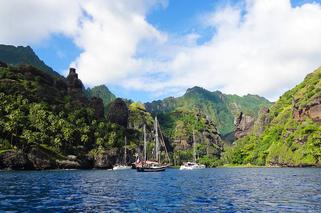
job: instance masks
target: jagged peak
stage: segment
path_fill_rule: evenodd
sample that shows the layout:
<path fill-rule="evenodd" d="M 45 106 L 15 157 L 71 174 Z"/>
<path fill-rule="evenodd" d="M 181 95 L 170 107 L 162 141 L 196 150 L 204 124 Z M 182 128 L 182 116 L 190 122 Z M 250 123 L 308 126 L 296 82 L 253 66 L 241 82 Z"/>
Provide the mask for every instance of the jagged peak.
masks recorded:
<path fill-rule="evenodd" d="M 207 92 L 205 93 L 209 93 L 211 92 L 207 90 L 202 87 L 197 86 L 193 86 L 195 87 L 189 88 L 187 89 L 185 95 L 191 93 L 202 93 Z"/>
<path fill-rule="evenodd" d="M 105 84 L 101 84 L 101 85 L 94 86 L 93 88 L 103 88 L 109 90 L 109 89 Z"/>

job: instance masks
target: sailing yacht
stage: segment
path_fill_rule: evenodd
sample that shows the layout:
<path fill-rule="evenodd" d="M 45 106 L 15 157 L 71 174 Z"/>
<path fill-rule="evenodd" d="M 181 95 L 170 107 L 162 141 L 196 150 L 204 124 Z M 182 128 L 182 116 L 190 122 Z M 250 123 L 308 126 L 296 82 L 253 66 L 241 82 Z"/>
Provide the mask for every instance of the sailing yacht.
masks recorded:
<path fill-rule="evenodd" d="M 124 170 L 131 169 L 131 166 L 128 166 L 127 163 L 127 146 L 126 148 L 127 144 L 127 138 L 125 135 L 125 139 L 124 154 L 124 160 L 123 164 L 118 164 L 114 165 L 113 170 Z"/>
<path fill-rule="evenodd" d="M 155 117 L 154 130 L 155 128 L 155 161 L 148 161 L 147 158 L 147 147 L 146 132 L 146 128 L 145 124 L 143 128 L 144 134 L 144 154 L 143 161 L 136 164 L 136 168 L 138 172 L 158 172 L 165 171 L 167 166 L 168 165 L 161 164 L 160 161 L 160 147 L 161 145 L 164 146 L 166 154 L 166 156 L 168 159 L 169 162 L 169 157 L 164 140 L 161 133 L 161 141 L 159 141 L 159 137 L 158 130 L 159 129 L 158 124 L 157 117 Z"/>
<path fill-rule="evenodd" d="M 205 165 L 196 163 L 196 143 L 194 129 L 193 132 L 193 162 L 189 162 L 183 163 L 184 164 L 180 166 L 180 170 L 190 170 L 203 169 L 207 167 Z"/>

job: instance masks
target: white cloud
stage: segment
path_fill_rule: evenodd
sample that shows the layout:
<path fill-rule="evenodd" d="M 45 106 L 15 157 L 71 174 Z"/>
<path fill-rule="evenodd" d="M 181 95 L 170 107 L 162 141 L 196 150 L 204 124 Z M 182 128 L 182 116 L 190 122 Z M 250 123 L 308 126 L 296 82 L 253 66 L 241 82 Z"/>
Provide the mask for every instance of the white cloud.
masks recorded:
<path fill-rule="evenodd" d="M 305 75 L 321 65 L 321 9 L 319 4 L 305 4 L 300 7 L 292 8 L 289 0 L 280 0 L 276 1 L 266 0 L 246 1 L 245 15 L 242 17 L 242 9 L 234 6 L 228 6 L 219 10 L 208 16 L 205 24 L 216 28 L 216 33 L 207 43 L 178 51 L 175 57 L 167 63 L 170 76 L 166 82 L 157 82 L 157 79 L 149 84 L 139 84 L 136 79 L 136 85 L 142 85 L 141 89 L 149 89 L 162 90 L 170 88 L 184 88 L 198 85 L 212 90 L 219 89 L 227 93 L 235 93 L 241 95 L 249 93 L 262 95 L 274 100 L 283 92 L 291 88 L 296 84 L 303 80 Z"/>
<path fill-rule="evenodd" d="M 105 83 L 114 83 L 121 79 L 128 78 L 130 75 L 139 74 L 146 62 L 135 57 L 138 45 L 142 42 L 147 41 L 151 41 L 156 42 L 166 40 L 166 36 L 157 31 L 154 27 L 145 20 L 145 16 L 149 8 L 161 2 L 159 1 L 135 0 L 111 1 L 96 0 L 83 3 L 83 8 L 89 16 L 82 21 L 82 25 L 79 30 L 78 35 L 75 39 L 76 44 L 84 50 L 84 51 L 74 63 L 78 69 L 79 75 L 90 86 Z"/>
<path fill-rule="evenodd" d="M 4 0 L 0 2 L 0 43 L 23 45 L 36 43 L 48 37 L 53 33 L 60 33 L 71 37 L 77 30 L 79 17 L 82 13 L 79 1 L 75 0 L 47 0 L 43 1 L 35 0 Z"/>
<path fill-rule="evenodd" d="M 247 0 L 244 4 L 230 5 L 216 9 L 211 14 L 207 14 L 201 25 L 215 30 L 215 34 L 206 43 L 196 44 L 201 35 L 196 32 L 183 36 L 171 35 L 165 32 L 161 32 L 146 20 L 146 16 L 156 7 L 166 7 L 167 0 L 119 0 L 115 1 L 101 0 L 84 1 L 78 0 L 48 0 L 44 1 L 32 0 L 9 0 L 0 2 L 0 43 L 23 44 L 40 41 L 56 33 L 68 36 L 84 51 L 72 64 L 78 68 L 79 76 L 86 84 L 91 86 L 103 83 L 121 86 L 126 89 L 132 89 L 149 92 L 156 95 L 175 93 L 196 85 L 212 90 L 219 89 L 227 93 L 235 93 L 241 95 L 250 93 L 263 95 L 273 100 L 302 80 L 306 74 L 321 65 L 321 9 L 319 4 L 306 4 L 293 8 L 289 0 Z"/>

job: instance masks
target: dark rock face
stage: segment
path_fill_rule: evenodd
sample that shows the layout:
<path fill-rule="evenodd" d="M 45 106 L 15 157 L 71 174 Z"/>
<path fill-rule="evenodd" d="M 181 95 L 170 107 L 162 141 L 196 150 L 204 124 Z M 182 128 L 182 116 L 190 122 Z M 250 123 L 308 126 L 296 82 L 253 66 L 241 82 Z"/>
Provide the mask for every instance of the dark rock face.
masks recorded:
<path fill-rule="evenodd" d="M 94 114 L 97 119 L 103 118 L 104 116 L 104 107 L 103 100 L 101 98 L 93 97 L 92 99 L 91 97 L 90 105 L 94 110 Z"/>
<path fill-rule="evenodd" d="M 47 169 L 52 169 L 56 167 L 56 164 L 51 155 L 40 149 L 36 147 L 32 147 L 28 152 L 24 152 L 21 150 L 10 151 L 6 152 L 0 156 L 0 162 L 2 162 L 2 165 L 0 165 L 0 168 L 7 169 L 36 169 L 40 170 Z"/>
<path fill-rule="evenodd" d="M 8 151 L 0 155 L 0 169 L 26 170 L 35 170 L 58 169 L 86 169 L 93 168 L 94 165 L 93 160 L 85 156 L 79 159 L 75 156 L 73 157 L 69 156 L 64 159 L 60 159 L 54 154 L 42 149 L 39 147 L 31 147 L 30 150 L 24 152 L 24 151 L 20 150 Z"/>
<path fill-rule="evenodd" d="M 32 164 L 28 159 L 27 155 L 24 152 L 20 151 L 9 151 L 0 155 L 0 161 L 2 164 L 2 166 L 0 162 L 0 167 L 2 169 L 12 169 L 16 170 L 23 169 L 34 169 Z"/>
<path fill-rule="evenodd" d="M 241 112 L 239 116 L 236 120 L 235 125 L 236 125 L 235 136 L 236 139 L 239 139 L 247 135 L 252 129 L 254 125 L 255 119 L 253 117 L 246 115 L 245 115 Z"/>
<path fill-rule="evenodd" d="M 127 106 L 125 102 L 120 98 L 116 98 L 109 106 L 108 109 L 107 118 L 110 122 L 115 123 L 126 128 L 127 128 L 128 122 L 129 111 Z"/>
<path fill-rule="evenodd" d="M 78 74 L 76 73 L 76 69 L 74 68 L 70 68 L 69 73 L 68 77 L 67 75 L 68 91 L 69 93 L 82 91 L 83 85 L 80 79 L 78 79 Z"/>
<path fill-rule="evenodd" d="M 57 163 L 57 168 L 62 169 L 80 169 L 81 167 L 82 166 L 78 163 L 80 162 L 69 160 L 58 160 Z"/>
<path fill-rule="evenodd" d="M 36 147 L 33 147 L 27 155 L 28 159 L 31 163 L 33 168 L 41 170 L 46 169 L 51 169 L 56 168 L 56 162 L 53 157 L 52 154 L 48 153 L 43 150 Z"/>
<path fill-rule="evenodd" d="M 298 120 L 299 121 L 303 121 L 304 117 L 308 117 L 312 119 L 313 121 L 317 122 L 321 122 L 321 94 L 317 97 L 310 103 L 303 108 L 301 108 L 297 105 L 297 101 L 294 100 L 293 103 L 293 112 L 292 112 L 294 119 Z"/>
<path fill-rule="evenodd" d="M 88 104 L 88 100 L 84 92 L 84 87 L 81 81 L 78 77 L 78 75 L 75 68 L 70 68 L 69 73 L 66 80 L 67 80 L 67 86 L 68 94 L 74 98 L 75 104 L 86 105 Z"/>

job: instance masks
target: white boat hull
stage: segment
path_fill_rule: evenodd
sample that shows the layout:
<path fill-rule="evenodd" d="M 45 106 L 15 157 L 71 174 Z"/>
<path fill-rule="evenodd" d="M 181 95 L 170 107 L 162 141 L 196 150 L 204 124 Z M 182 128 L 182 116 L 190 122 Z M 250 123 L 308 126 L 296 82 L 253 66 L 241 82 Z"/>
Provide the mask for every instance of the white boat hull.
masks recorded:
<path fill-rule="evenodd" d="M 206 166 L 202 164 L 192 163 L 188 163 L 180 166 L 180 170 L 192 170 L 205 169 L 206 167 Z"/>
<path fill-rule="evenodd" d="M 133 168 L 131 166 L 117 165 L 119 166 L 115 166 L 114 165 L 113 170 L 125 170 Z"/>

